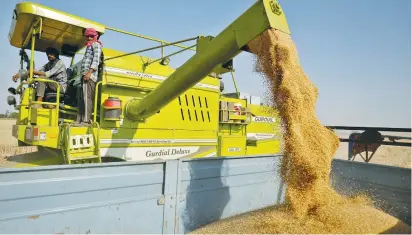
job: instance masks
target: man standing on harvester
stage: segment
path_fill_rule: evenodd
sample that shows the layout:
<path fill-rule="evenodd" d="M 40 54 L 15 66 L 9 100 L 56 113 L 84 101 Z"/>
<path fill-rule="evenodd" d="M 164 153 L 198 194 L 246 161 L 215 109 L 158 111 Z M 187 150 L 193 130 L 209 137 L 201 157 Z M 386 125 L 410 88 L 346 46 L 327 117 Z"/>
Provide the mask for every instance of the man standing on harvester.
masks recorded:
<path fill-rule="evenodd" d="M 83 60 L 82 59 L 81 72 L 82 76 L 81 91 L 79 96 L 79 114 L 77 120 L 80 123 L 90 123 L 92 119 L 93 102 L 95 94 L 95 88 L 98 78 L 99 69 L 99 65 L 103 62 L 101 61 L 102 49 L 102 43 L 98 39 L 98 34 L 96 30 L 91 28 L 85 29 L 84 35 L 87 41 L 86 44 L 86 48 Z"/>

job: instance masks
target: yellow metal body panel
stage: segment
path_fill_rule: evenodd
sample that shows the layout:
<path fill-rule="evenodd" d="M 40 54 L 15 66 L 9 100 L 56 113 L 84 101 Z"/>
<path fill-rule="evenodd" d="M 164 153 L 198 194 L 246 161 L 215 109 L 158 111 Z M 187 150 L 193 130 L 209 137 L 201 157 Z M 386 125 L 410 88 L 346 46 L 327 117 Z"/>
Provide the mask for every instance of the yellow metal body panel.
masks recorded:
<path fill-rule="evenodd" d="M 280 134 L 280 121 L 279 117 L 277 113 L 274 109 L 270 109 L 269 107 L 254 105 L 250 105 L 248 106 L 253 114 L 252 118 L 251 116 L 251 121 L 247 127 L 247 132 L 250 133 L 260 133 L 273 134 L 278 138 Z"/>
<path fill-rule="evenodd" d="M 220 136 L 219 140 L 220 142 L 219 156 L 225 157 L 232 156 L 242 156 L 246 155 L 246 140 L 245 136 Z"/>
<path fill-rule="evenodd" d="M 255 105 L 248 105 L 254 115 L 251 119 L 250 123 L 247 127 L 247 155 L 279 154 L 281 152 L 281 148 L 280 143 L 281 143 L 280 120 L 276 110 L 267 107 Z"/>
<path fill-rule="evenodd" d="M 164 138 L 168 137 L 179 138 L 186 138 L 216 139 L 218 128 L 218 120 L 219 80 L 211 77 L 207 77 L 196 86 L 168 104 L 157 114 L 145 120 L 145 122 L 136 122 L 131 120 L 126 117 L 122 121 L 109 121 L 101 120 L 101 128 L 112 128 L 133 129 L 133 132 L 138 129 L 137 133 L 143 133 L 143 131 L 148 130 L 148 138 Z M 127 101 L 133 99 L 141 99 L 151 90 L 158 86 L 168 76 L 175 70 L 167 66 L 162 65 L 159 63 L 154 63 L 149 66 L 143 71 L 142 69 L 143 65 L 142 61 L 146 61 L 149 59 L 141 56 L 132 55 L 114 60 L 109 60 L 105 66 L 105 73 L 103 77 L 103 85 L 101 99 L 101 103 L 109 97 L 116 97 L 122 100 L 122 109 L 124 112 Z M 136 133 L 130 134 L 122 134 L 130 131 L 125 130 L 118 133 L 116 137 L 123 138 L 126 136 L 132 137 L 142 136 Z M 109 57 L 118 55 L 122 53 L 109 49 L 104 50 L 105 56 Z M 102 106 L 100 112 L 100 117 L 104 116 L 104 111 Z"/>
<path fill-rule="evenodd" d="M 56 119 L 57 118 L 57 114 L 55 109 L 38 108 L 39 109 L 32 109 L 31 116 L 31 123 L 35 125 L 42 126 L 52 126 Z"/>
<path fill-rule="evenodd" d="M 16 129 L 15 134 L 13 134 L 14 137 L 18 139 L 18 140 L 34 146 L 40 146 L 52 148 L 58 148 L 59 146 L 59 127 L 53 126 L 34 126 L 20 125 L 16 125 Z M 29 140 L 26 139 L 26 130 L 27 128 L 32 129 L 37 128 L 38 130 L 38 140 L 35 140 L 32 133 L 30 136 L 31 139 Z"/>
<path fill-rule="evenodd" d="M 18 117 L 17 123 L 20 124 L 28 124 L 28 117 L 29 113 L 27 108 L 29 104 L 29 96 L 32 95 L 33 91 L 33 89 L 25 89 L 20 96 L 20 103 L 17 107 L 18 113 L 19 114 Z"/>

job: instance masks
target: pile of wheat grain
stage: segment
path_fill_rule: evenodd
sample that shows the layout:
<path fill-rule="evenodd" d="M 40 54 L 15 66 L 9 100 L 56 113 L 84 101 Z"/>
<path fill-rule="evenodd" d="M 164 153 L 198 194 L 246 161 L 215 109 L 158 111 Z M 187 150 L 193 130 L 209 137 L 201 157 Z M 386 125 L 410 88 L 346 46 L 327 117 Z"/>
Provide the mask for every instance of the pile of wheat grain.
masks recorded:
<path fill-rule="evenodd" d="M 305 74 L 300 65 L 296 48 L 290 36 L 275 30 L 268 30 L 248 44 L 252 52 L 257 55 L 257 70 L 265 76 L 271 92 L 271 96 L 282 120 L 284 145 L 284 155 L 280 174 L 287 184 L 286 201 L 282 206 L 265 209 L 220 221 L 209 225 L 195 231 L 192 233 L 340 233 L 382 233 L 386 232 L 411 233 L 410 227 L 393 217 L 372 207 L 371 203 L 363 197 L 349 198 L 344 198 L 332 189 L 330 185 L 330 173 L 332 159 L 339 145 L 339 140 L 335 133 L 322 125 L 316 117 L 315 106 L 318 95 L 318 91 Z"/>

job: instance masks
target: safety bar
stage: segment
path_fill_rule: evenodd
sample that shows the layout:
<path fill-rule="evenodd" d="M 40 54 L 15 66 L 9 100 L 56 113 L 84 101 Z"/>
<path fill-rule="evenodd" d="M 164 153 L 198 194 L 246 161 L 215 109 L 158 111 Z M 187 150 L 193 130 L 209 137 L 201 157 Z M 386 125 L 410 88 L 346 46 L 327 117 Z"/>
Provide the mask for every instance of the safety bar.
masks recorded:
<path fill-rule="evenodd" d="M 33 35 L 34 34 L 39 34 L 39 39 L 41 36 L 42 29 L 43 23 L 43 19 L 40 17 L 38 17 L 31 27 L 29 32 L 26 37 L 22 45 L 22 48 L 26 47 L 27 43 L 31 40 L 30 39 Z M 36 28 L 36 27 L 39 27 L 37 31 Z"/>
<path fill-rule="evenodd" d="M 69 161 L 67 160 L 69 160 L 67 156 L 69 154 L 70 150 L 70 128 L 70 124 L 68 123 L 64 123 L 61 125 L 60 140 L 60 144 L 63 157 L 65 162 L 68 163 Z"/>
<path fill-rule="evenodd" d="M 165 41 L 149 37 L 141 35 L 135 33 L 129 32 L 122 30 L 110 27 L 104 27 L 108 30 L 109 30 L 125 34 L 137 37 L 148 40 L 158 42 L 162 44 L 170 44 L 170 42 Z M 174 46 L 186 49 L 188 49 L 188 47 L 180 44 L 174 44 Z M 189 49 L 195 51 L 197 51 L 194 49 Z"/>
<path fill-rule="evenodd" d="M 231 70 L 231 75 L 235 89 L 236 90 L 237 98 L 240 98 L 240 95 L 236 82 L 233 70 Z"/>
<path fill-rule="evenodd" d="M 93 123 L 96 123 L 97 115 L 97 105 L 98 97 L 99 85 L 102 84 L 102 81 L 98 81 L 100 82 L 97 82 L 95 89 L 94 105 L 94 110 Z"/>
<path fill-rule="evenodd" d="M 145 63 L 145 66 L 147 66 L 154 63 L 166 58 L 168 58 L 175 55 L 183 52 L 197 46 L 197 44 L 193 45 L 189 47 L 178 51 L 165 56 L 164 56 L 162 52 L 162 57 L 153 61 Z"/>
<path fill-rule="evenodd" d="M 59 121 L 66 123 L 73 123 L 76 121 L 69 119 L 59 118 Z"/>
<path fill-rule="evenodd" d="M 106 61 L 122 57 L 127 56 L 134 54 L 135 54 L 152 50 L 169 46 L 175 45 L 181 42 L 191 41 L 194 40 L 198 39 L 198 37 L 192 37 L 194 38 L 185 39 L 181 40 L 166 44 L 162 44 L 161 46 L 150 47 L 150 48 L 140 50 L 128 53 L 126 53 L 121 55 L 110 57 L 103 60 Z M 184 49 L 187 50 L 187 48 Z M 192 45 L 191 47 L 193 47 Z"/>
<path fill-rule="evenodd" d="M 60 106 L 63 110 L 64 109 L 77 112 L 80 110 L 77 108 L 66 105 L 61 104 Z"/>
<path fill-rule="evenodd" d="M 16 92 L 18 92 L 21 88 L 22 86 L 27 84 L 28 86 L 29 82 L 27 81 L 22 81 L 16 88 Z"/>
<path fill-rule="evenodd" d="M 72 112 L 64 110 L 60 110 L 61 113 L 72 115 L 76 115 L 79 113 L 75 112 Z"/>

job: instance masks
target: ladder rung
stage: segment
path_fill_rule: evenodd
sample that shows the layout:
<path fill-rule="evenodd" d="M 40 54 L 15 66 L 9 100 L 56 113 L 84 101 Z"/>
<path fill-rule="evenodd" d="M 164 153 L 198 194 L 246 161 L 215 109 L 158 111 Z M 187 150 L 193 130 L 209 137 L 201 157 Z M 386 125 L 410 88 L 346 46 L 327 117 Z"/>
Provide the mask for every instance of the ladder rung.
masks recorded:
<path fill-rule="evenodd" d="M 59 122 L 72 123 L 74 123 L 74 120 L 67 119 L 59 118 Z"/>
<path fill-rule="evenodd" d="M 91 159 L 98 158 L 98 156 L 96 155 L 87 155 L 85 156 L 69 156 L 70 161 L 78 160 L 87 159 Z"/>
<path fill-rule="evenodd" d="M 82 153 L 93 152 L 95 150 L 94 146 L 93 148 L 83 149 L 70 149 L 70 153 Z"/>
<path fill-rule="evenodd" d="M 78 108 L 72 107 L 67 105 L 61 104 L 59 105 L 60 109 L 63 109 L 70 110 L 78 112 L 80 110 Z"/>

